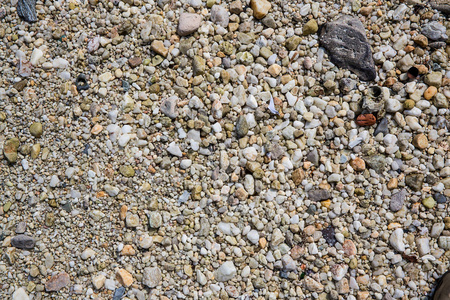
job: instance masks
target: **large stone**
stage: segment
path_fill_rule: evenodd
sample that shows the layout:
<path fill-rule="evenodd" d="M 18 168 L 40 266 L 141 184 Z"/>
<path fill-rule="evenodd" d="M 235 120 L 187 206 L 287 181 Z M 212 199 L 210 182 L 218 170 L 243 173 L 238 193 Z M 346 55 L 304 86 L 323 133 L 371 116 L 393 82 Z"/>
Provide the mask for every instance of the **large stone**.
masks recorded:
<path fill-rule="evenodd" d="M 245 116 L 240 115 L 242 116 L 239 116 L 236 122 L 236 133 L 238 138 L 242 138 L 242 137 L 246 136 L 249 130 L 249 126 Z"/>
<path fill-rule="evenodd" d="M 445 14 L 450 15 L 450 2 L 447 0 L 430 0 L 429 3 L 431 4 L 432 8 L 440 11 L 444 13 Z"/>
<path fill-rule="evenodd" d="M 250 4 L 255 18 L 260 19 L 264 18 L 268 13 L 271 7 L 271 3 L 269 1 L 265 0 L 251 0 L 251 2 Z"/>
<path fill-rule="evenodd" d="M 229 280 L 233 278 L 236 275 L 237 271 L 232 261 L 226 261 L 216 270 L 215 275 L 216 280 L 220 282 L 224 282 Z"/>
<path fill-rule="evenodd" d="M 19 139 L 17 138 L 11 138 L 5 142 L 3 148 L 3 152 L 5 157 L 8 161 L 9 163 L 13 163 L 17 161 L 18 154 L 17 153 L 20 143 Z"/>
<path fill-rule="evenodd" d="M 13 293 L 12 298 L 12 300 L 29 300 L 29 297 L 24 288 L 19 288 Z"/>
<path fill-rule="evenodd" d="M 202 16 L 198 14 L 192 13 L 182 13 L 180 16 L 177 31 L 180 36 L 186 36 L 197 31 L 200 25 L 202 20 Z"/>
<path fill-rule="evenodd" d="M 36 22 L 37 20 L 36 7 L 35 9 L 36 4 L 36 0 L 19 0 L 17 3 L 17 12 L 20 18 L 27 22 Z"/>
<path fill-rule="evenodd" d="M 161 282 L 162 281 L 162 277 L 161 270 L 157 267 L 146 267 L 144 270 L 143 274 L 143 278 L 142 280 L 143 284 L 150 288 L 154 288 L 158 286 Z"/>
<path fill-rule="evenodd" d="M 16 236 L 11 239 L 11 245 L 16 248 L 23 249 L 33 249 L 35 245 L 35 241 L 33 237 L 23 234 L 21 234 Z"/>
<path fill-rule="evenodd" d="M 119 269 L 116 273 L 116 279 L 125 287 L 130 287 L 134 280 L 133 277 L 127 270 L 123 269 Z"/>
<path fill-rule="evenodd" d="M 422 27 L 422 34 L 423 34 L 427 37 L 432 40 L 444 40 L 448 38 L 446 34 L 446 27 L 439 22 L 437 21 L 433 21 L 426 24 Z"/>
<path fill-rule="evenodd" d="M 227 10 L 223 7 L 219 5 L 214 5 L 211 9 L 211 21 L 214 23 L 223 27 L 227 27 L 229 23 L 229 14 Z"/>
<path fill-rule="evenodd" d="M 204 74 L 206 67 L 206 63 L 205 59 L 200 56 L 196 55 L 193 60 L 193 68 L 194 74 L 195 76 Z"/>
<path fill-rule="evenodd" d="M 68 274 L 64 272 L 62 272 L 58 274 L 51 277 L 45 284 L 45 290 L 48 292 L 54 291 L 58 291 L 62 289 L 70 283 L 70 278 Z"/>
<path fill-rule="evenodd" d="M 337 21 L 325 23 L 321 29 L 319 35 L 319 42 L 328 52 L 333 63 L 342 68 L 348 69 L 357 74 L 361 80 L 370 81 L 376 79 L 376 72 L 371 49 L 366 37 L 366 33 L 363 24 L 356 18 L 345 16 L 341 16 Z"/>
<path fill-rule="evenodd" d="M 405 176 L 405 184 L 409 187 L 414 191 L 420 191 L 422 188 L 423 183 L 424 179 L 424 175 L 420 173 L 412 173 Z"/>

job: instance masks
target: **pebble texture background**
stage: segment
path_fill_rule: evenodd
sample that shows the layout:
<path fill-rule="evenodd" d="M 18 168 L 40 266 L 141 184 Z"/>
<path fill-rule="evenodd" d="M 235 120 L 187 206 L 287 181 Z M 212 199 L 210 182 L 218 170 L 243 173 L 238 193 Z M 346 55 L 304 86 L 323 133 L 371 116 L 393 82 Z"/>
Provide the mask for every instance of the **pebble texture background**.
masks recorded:
<path fill-rule="evenodd" d="M 422 299 L 432 292 L 435 280 L 449 268 L 450 246 L 450 146 L 449 125 L 450 74 L 449 3 L 437 0 L 374 1 L 162 0 L 69 0 L 63 1 L 3 0 L 0 9 L 0 298 L 17 300 L 42 299 L 322 299 Z"/>

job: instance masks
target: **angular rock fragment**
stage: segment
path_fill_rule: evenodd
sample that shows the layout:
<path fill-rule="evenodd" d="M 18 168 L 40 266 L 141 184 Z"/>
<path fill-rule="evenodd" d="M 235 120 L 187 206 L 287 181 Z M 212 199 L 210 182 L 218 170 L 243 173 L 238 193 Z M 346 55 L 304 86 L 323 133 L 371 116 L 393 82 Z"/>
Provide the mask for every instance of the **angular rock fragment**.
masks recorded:
<path fill-rule="evenodd" d="M 342 68 L 348 69 L 358 75 L 361 80 L 370 81 L 376 79 L 376 72 L 371 49 L 366 37 L 364 26 L 358 19 L 347 16 L 343 16 L 333 22 L 329 22 L 324 24 L 319 33 L 319 42 L 328 52 L 332 62 Z"/>
<path fill-rule="evenodd" d="M 36 4 L 36 0 L 19 0 L 17 4 L 17 12 L 20 18 L 27 22 L 33 23 L 32 22 L 37 22 L 36 7 L 35 9 Z"/>

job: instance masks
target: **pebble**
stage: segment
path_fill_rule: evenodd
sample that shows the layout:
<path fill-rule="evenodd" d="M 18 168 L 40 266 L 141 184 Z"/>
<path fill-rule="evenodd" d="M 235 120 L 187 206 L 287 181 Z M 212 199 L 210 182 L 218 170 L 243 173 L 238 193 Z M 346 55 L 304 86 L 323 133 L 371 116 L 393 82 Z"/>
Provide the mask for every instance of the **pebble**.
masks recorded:
<path fill-rule="evenodd" d="M 216 270 L 215 275 L 215 279 L 220 282 L 224 282 L 233 279 L 236 275 L 237 271 L 235 266 L 234 266 L 233 262 L 229 261 L 226 261 Z"/>
<path fill-rule="evenodd" d="M 48 293 L 49 292 L 59 291 L 65 287 L 70 284 L 70 278 L 68 274 L 64 272 L 62 272 L 52 276 L 45 284 L 45 289 Z"/>
<path fill-rule="evenodd" d="M 192 13 L 182 13 L 179 18 L 179 21 L 177 29 L 177 33 L 181 36 L 186 36 L 191 34 L 197 31 L 197 30 L 200 26 L 202 21 L 202 19 L 201 15 L 196 14 Z"/>
<path fill-rule="evenodd" d="M 161 270 L 157 267 L 148 267 L 144 269 L 143 278 L 143 284 L 150 288 L 154 288 L 161 284 L 162 279 L 162 275 Z"/>

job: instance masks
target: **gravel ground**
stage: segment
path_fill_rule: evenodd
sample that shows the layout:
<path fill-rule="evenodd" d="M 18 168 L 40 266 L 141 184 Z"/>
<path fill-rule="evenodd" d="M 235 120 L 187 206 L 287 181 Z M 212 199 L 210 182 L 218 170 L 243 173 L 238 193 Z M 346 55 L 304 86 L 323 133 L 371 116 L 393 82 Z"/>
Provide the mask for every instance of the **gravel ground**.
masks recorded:
<path fill-rule="evenodd" d="M 191 0 L 47 0 L 3 0 L 0 6 L 0 298 L 17 300 L 36 299 L 351 299 L 423 299 L 432 292 L 435 279 L 449 269 L 450 247 L 450 112 L 450 28 L 448 0 L 373 1 Z"/>

